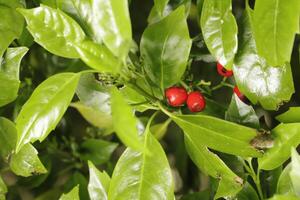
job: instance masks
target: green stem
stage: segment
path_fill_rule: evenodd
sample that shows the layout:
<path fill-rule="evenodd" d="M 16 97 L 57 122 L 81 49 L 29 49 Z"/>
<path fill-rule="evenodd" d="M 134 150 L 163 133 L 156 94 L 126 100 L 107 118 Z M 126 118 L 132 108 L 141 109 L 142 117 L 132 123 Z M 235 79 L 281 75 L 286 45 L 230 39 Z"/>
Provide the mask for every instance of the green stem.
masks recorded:
<path fill-rule="evenodd" d="M 161 110 L 162 111 L 171 118 L 173 115 L 173 114 L 164 108 L 163 105 L 162 106 L 159 102 L 158 105 L 158 106 Z"/>
<path fill-rule="evenodd" d="M 158 101 L 158 99 L 154 97 L 137 85 L 129 82 L 126 84 L 128 85 L 134 89 L 139 93 L 144 96 L 148 99 L 153 102 L 153 103 Z"/>
<path fill-rule="evenodd" d="M 190 90 L 189 86 L 183 81 L 180 81 L 180 83 L 188 92 Z"/>
<path fill-rule="evenodd" d="M 228 83 L 226 83 L 227 78 L 225 76 L 222 81 L 217 85 L 212 88 L 212 91 L 219 89 L 225 86 L 227 87 L 234 88 L 234 86 Z"/>
<path fill-rule="evenodd" d="M 249 173 L 253 180 L 256 186 L 260 199 L 263 200 L 264 198 L 264 196 L 261 188 L 260 177 L 260 169 L 257 170 L 257 174 L 255 171 L 252 165 L 251 159 L 249 160 L 247 160 L 247 161 L 249 165 L 249 168 L 244 162 L 243 160 L 243 163 L 245 168 Z"/>

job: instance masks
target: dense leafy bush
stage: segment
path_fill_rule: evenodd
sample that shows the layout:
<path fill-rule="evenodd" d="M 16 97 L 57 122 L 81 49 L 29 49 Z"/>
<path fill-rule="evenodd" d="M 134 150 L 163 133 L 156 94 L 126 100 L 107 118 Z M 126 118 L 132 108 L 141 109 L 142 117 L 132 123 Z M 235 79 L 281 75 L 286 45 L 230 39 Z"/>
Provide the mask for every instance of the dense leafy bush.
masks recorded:
<path fill-rule="evenodd" d="M 296 149 L 300 142 L 300 93 L 299 36 L 300 0 L 258 0 L 254 1 L 222 0 L 156 0 L 152 1 L 102 0 L 21 0 L 0 0 L 0 116 L 0 199 L 38 199 L 147 200 L 239 199 L 243 200 L 274 199 L 300 199 L 300 158 Z"/>

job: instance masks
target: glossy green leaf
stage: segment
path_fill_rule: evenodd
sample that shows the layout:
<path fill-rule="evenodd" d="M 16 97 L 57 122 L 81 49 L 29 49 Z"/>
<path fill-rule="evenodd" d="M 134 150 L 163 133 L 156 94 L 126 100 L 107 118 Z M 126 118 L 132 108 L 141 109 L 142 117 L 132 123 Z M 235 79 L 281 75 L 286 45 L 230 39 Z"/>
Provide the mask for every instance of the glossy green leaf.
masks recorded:
<path fill-rule="evenodd" d="M 16 125 L 18 132 L 18 139 L 16 147 L 16 151 L 18 152 L 24 144 L 31 142 L 39 141 L 43 141 L 47 136 L 56 126 L 62 117 L 64 113 L 67 109 L 72 99 L 76 89 L 80 76 L 80 74 L 70 73 L 62 73 L 53 76 L 49 78 L 39 85 L 35 90 L 31 96 L 22 108 L 16 120 Z"/>
<path fill-rule="evenodd" d="M 2 179 L 1 175 L 0 177 L 0 200 L 5 200 L 5 194 L 6 194 L 8 190 L 7 191 L 7 187 Z"/>
<path fill-rule="evenodd" d="M 22 147 L 18 153 L 12 155 L 10 160 L 9 163 L 10 169 L 17 175 L 21 176 L 26 177 L 34 175 L 43 174 L 47 172 L 46 168 L 43 165 L 39 159 L 37 150 L 30 144 L 27 144 Z"/>
<path fill-rule="evenodd" d="M 25 18 L 27 23 L 27 27 L 30 32 L 33 36 L 36 42 L 38 43 L 51 53 L 64 57 L 69 58 L 79 58 L 80 56 L 76 49 L 76 45 L 81 43 L 85 38 L 85 34 L 79 25 L 70 17 L 58 9 L 54 9 L 47 6 L 42 5 L 36 8 L 30 9 L 19 9 L 19 11 Z"/>
<path fill-rule="evenodd" d="M 108 196 L 110 200 L 129 200 L 127 199 L 136 200 L 162 200 L 160 199 L 170 200 L 174 200 L 174 185 L 171 170 L 167 158 L 163 149 L 159 143 L 149 131 L 149 123 L 144 134 L 144 148 L 150 150 L 143 153 L 127 148 L 120 158 L 114 170 L 112 177 Z"/>
<path fill-rule="evenodd" d="M 295 194 L 299 197 L 300 197 L 300 157 L 296 150 L 294 149 L 292 149 L 291 156 L 291 169 L 290 174 L 289 172 L 290 177 L 294 190 Z"/>
<path fill-rule="evenodd" d="M 14 123 L 7 119 L 2 117 L 0 117 L 0 156 L 6 158 L 7 158 L 9 154 L 11 154 L 15 147 L 17 140 L 17 131 Z"/>
<path fill-rule="evenodd" d="M 181 78 L 186 68 L 190 50 L 191 46 L 191 41 L 185 16 L 184 10 L 184 6 L 181 6 L 178 8 L 165 18 L 158 22 L 148 26 L 144 32 L 142 37 L 140 46 L 141 52 L 141 56 L 143 57 L 145 65 L 145 69 L 151 80 L 164 91 L 164 89 L 180 81 Z"/>
<path fill-rule="evenodd" d="M 0 0 L 0 14 L 2 18 L 0 22 L 0 59 L 3 55 L 3 54 L 12 41 L 20 36 L 22 32 L 23 28 L 24 20 L 20 14 L 16 12 L 16 8 L 20 8 L 24 7 L 24 6 L 20 0 Z"/>
<path fill-rule="evenodd" d="M 184 132 L 186 136 L 193 140 L 195 144 L 204 145 L 210 148 L 226 153 L 248 157 L 260 157 L 261 153 L 250 144 L 252 139 L 257 136 L 256 130 L 230 122 L 209 116 L 203 115 L 171 115 L 172 119 L 179 125 Z"/>
<path fill-rule="evenodd" d="M 255 38 L 257 45 L 259 55 L 265 58 L 267 62 L 271 65 L 276 66 L 284 65 L 285 63 L 290 61 L 290 58 L 293 47 L 295 35 L 299 30 L 300 5 L 300 1 L 296 0 L 263 0 L 255 2 L 254 15 L 254 24 Z"/>
<path fill-rule="evenodd" d="M 64 194 L 58 199 L 61 200 L 80 200 L 79 195 L 79 185 L 78 185 L 72 189 L 69 193 L 65 194 Z"/>
<path fill-rule="evenodd" d="M 0 107 L 9 103 L 16 99 L 18 93 L 20 82 L 19 77 L 19 73 L 20 63 L 23 57 L 26 53 L 28 49 L 24 47 L 18 47 L 16 48 L 8 48 L 4 56 L 2 63 L 0 63 Z"/>
<path fill-rule="evenodd" d="M 108 199 L 107 195 L 109 188 L 110 182 L 110 178 L 108 174 L 105 171 L 101 172 L 91 163 L 93 162 L 88 162 L 89 168 L 90 177 L 88 187 L 89 195 L 91 200 L 97 200 L 101 199 L 102 200 L 106 200 Z"/>
<path fill-rule="evenodd" d="M 267 64 L 266 60 L 258 55 L 252 29 L 252 11 L 248 6 L 243 16 L 243 20 L 240 28 L 239 49 L 235 58 L 233 72 L 234 70 L 234 77 L 241 92 L 246 95 L 249 100 L 254 104 L 259 102 L 265 109 L 274 110 L 285 101 L 289 100 L 294 91 L 293 81 L 290 64 L 287 63 L 280 67 L 274 67 Z"/>
<path fill-rule="evenodd" d="M 274 139 L 274 144 L 272 148 L 267 150 L 263 156 L 264 157 L 262 157 L 258 159 L 259 167 L 260 169 L 269 170 L 275 169 L 285 162 L 290 156 L 290 151 L 291 147 L 296 147 L 299 143 L 300 145 L 300 123 L 292 123 L 290 124 L 281 124 L 276 127 L 271 131 L 271 135 Z"/>
<path fill-rule="evenodd" d="M 112 129 L 113 124 L 112 121 L 110 102 L 110 96 L 109 89 L 96 80 L 93 74 L 82 74 L 76 90 L 77 95 L 80 101 L 71 105 L 76 108 L 82 114 L 85 119 L 93 125 L 99 128 L 102 128 L 107 130 Z"/>
<path fill-rule="evenodd" d="M 276 119 L 281 122 L 284 123 L 291 123 L 300 122 L 300 107 L 290 107 L 288 111 L 280 115 L 276 116 Z"/>
<path fill-rule="evenodd" d="M 292 167 L 291 164 L 288 164 L 282 172 L 279 178 L 277 186 L 277 193 L 280 194 L 286 194 L 290 193 L 290 194 L 294 193 L 293 185 L 291 179 L 290 175 L 291 167 Z"/>
<path fill-rule="evenodd" d="M 91 160 L 94 164 L 99 165 L 105 163 L 109 161 L 110 157 L 119 144 L 111 142 L 105 140 L 97 139 L 88 139 L 82 143 L 80 147 L 81 147 L 81 158 L 86 161 Z"/>
<path fill-rule="evenodd" d="M 103 45 L 97 44 L 89 40 L 85 40 L 75 46 L 81 58 L 86 64 L 92 68 L 97 70 L 100 72 L 109 72 L 114 74 L 119 72 L 120 70 L 120 61 L 111 53 L 109 49 Z"/>
<path fill-rule="evenodd" d="M 204 0 L 202 10 L 200 23 L 203 36 L 206 44 L 209 50 L 218 62 L 219 62 L 228 69 L 231 69 L 233 62 L 234 56 L 237 50 L 237 25 L 234 17 L 232 11 L 231 0 Z"/>
<path fill-rule="evenodd" d="M 207 147 L 194 141 L 194 139 L 190 137 L 186 133 L 185 138 L 185 143 L 187 151 L 190 157 L 200 170 L 204 173 L 220 180 L 218 189 L 215 198 L 225 197 L 229 197 L 229 196 L 233 197 L 242 189 L 243 185 L 243 180 L 228 168 L 224 162 L 215 154 L 210 151 Z"/>
<path fill-rule="evenodd" d="M 169 1 L 170 0 L 154 0 L 154 5 L 156 9 L 156 11 L 159 15 L 160 16 L 162 17 L 164 12 L 165 8 L 167 5 Z"/>
<path fill-rule="evenodd" d="M 127 146 L 132 148 L 136 150 L 143 151 L 143 145 L 138 135 L 138 131 L 137 127 L 138 123 L 137 119 L 134 115 L 133 109 L 128 105 L 124 97 L 121 92 L 117 89 L 116 88 L 112 88 L 111 93 L 111 105 L 113 122 L 113 126 L 115 131 L 122 142 Z"/>
<path fill-rule="evenodd" d="M 257 116 L 253 107 L 246 104 L 237 97 L 238 96 L 234 94 L 232 97 L 232 99 L 227 111 L 225 115 L 225 119 L 229 121 L 233 122 L 250 127 L 255 128 L 259 128 L 259 120 Z"/>
<path fill-rule="evenodd" d="M 276 195 L 269 199 L 267 200 L 299 200 L 299 197 L 296 196 L 291 194 L 286 194 L 288 195 Z"/>
<path fill-rule="evenodd" d="M 131 24 L 127 0 L 113 0 L 109 1 L 105 0 L 73 0 L 71 4 L 75 9 L 71 11 L 69 5 L 69 12 L 73 12 L 73 16 L 75 15 L 88 34 L 92 39 L 98 43 L 104 43 L 113 54 L 117 57 L 123 60 L 127 54 L 131 44 L 132 40 Z"/>

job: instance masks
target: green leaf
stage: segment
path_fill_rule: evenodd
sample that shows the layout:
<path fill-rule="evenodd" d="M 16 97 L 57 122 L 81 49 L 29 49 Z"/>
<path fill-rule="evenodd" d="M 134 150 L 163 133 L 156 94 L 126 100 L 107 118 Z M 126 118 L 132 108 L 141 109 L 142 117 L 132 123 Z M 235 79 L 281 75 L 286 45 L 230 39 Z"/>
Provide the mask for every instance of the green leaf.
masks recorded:
<path fill-rule="evenodd" d="M 16 125 L 18 132 L 18 139 L 16 147 L 17 153 L 26 143 L 38 141 L 42 142 L 47 136 L 56 126 L 60 120 L 67 109 L 72 99 L 76 89 L 80 76 L 80 74 L 72 73 L 62 73 L 53 76 L 49 78 L 42 83 L 36 88 L 31 96 L 22 108 L 16 120 Z"/>
<path fill-rule="evenodd" d="M 4 0 L 0 0 L 0 14 L 2 18 L 0 22 L 0 59 L 3 55 L 3 54 L 12 41 L 20 36 L 22 32 L 23 28 L 24 20 L 20 14 L 16 12 L 16 8 L 20 7 L 18 8 L 24 7 L 20 0 L 8 0 L 10 1 Z"/>
<path fill-rule="evenodd" d="M 109 88 L 103 86 L 100 82 L 96 80 L 93 74 L 82 74 L 76 90 L 77 95 L 81 102 L 73 103 L 72 106 L 75 107 L 81 113 L 86 120 L 96 127 L 101 128 L 108 130 L 112 129 L 113 124 L 112 123 L 111 109 L 110 102 L 110 95 Z"/>
<path fill-rule="evenodd" d="M 80 56 L 76 49 L 76 45 L 81 43 L 85 38 L 85 34 L 79 25 L 70 17 L 58 9 L 54 9 L 47 6 L 42 5 L 36 8 L 30 9 L 17 9 L 25 18 L 27 23 L 27 27 L 30 32 L 33 36 L 36 42 L 42 46 L 47 50 L 52 53 L 63 57 L 70 58 L 79 58 Z"/>
<path fill-rule="evenodd" d="M 276 195 L 269 199 L 267 200 L 298 200 L 300 199 L 296 196 L 291 194 L 286 194 L 288 195 Z"/>
<path fill-rule="evenodd" d="M 111 104 L 113 123 L 114 129 L 121 141 L 127 146 L 139 151 L 143 151 L 143 145 L 138 135 L 138 131 L 137 127 L 138 123 L 137 119 L 134 115 L 134 113 L 132 109 L 127 103 L 124 97 L 120 91 L 114 87 L 113 87 L 111 91 Z"/>
<path fill-rule="evenodd" d="M 11 154 L 15 147 L 17 140 L 17 131 L 14 123 L 7 119 L 2 117 L 0 117 L 0 147 L 1 145 L 0 151 L 0 155 L 2 158 L 6 158 Z"/>
<path fill-rule="evenodd" d="M 79 171 L 75 171 L 75 172 L 64 185 L 64 191 L 69 191 L 74 187 L 78 185 L 79 185 L 79 198 L 82 199 L 89 199 L 88 188 L 88 181 L 86 177 L 81 173 Z"/>
<path fill-rule="evenodd" d="M 255 128 L 259 128 L 259 120 L 257 116 L 253 107 L 246 104 L 237 97 L 238 96 L 234 94 L 232 97 L 232 99 L 227 111 L 225 115 L 225 119 L 229 121 L 233 122 L 250 127 Z"/>
<path fill-rule="evenodd" d="M 65 194 L 64 194 L 58 199 L 61 200 L 80 200 L 79 195 L 79 185 L 78 185 L 72 189 L 69 193 Z"/>
<path fill-rule="evenodd" d="M 195 144 L 200 145 L 204 145 L 210 148 L 226 153 L 248 157 L 260 157 L 261 153 L 256 149 L 250 145 L 251 141 L 257 134 L 255 129 L 250 128 L 233 123 L 223 120 L 209 116 L 203 115 L 171 115 L 170 116 L 179 127 L 181 127 L 187 137 L 194 141 Z"/>
<path fill-rule="evenodd" d="M 243 16 L 243 20 L 240 27 L 239 49 L 235 58 L 233 72 L 234 70 L 234 77 L 241 92 L 246 95 L 249 100 L 254 104 L 259 102 L 265 109 L 272 110 L 276 109 L 285 101 L 289 100 L 294 91 L 293 81 L 290 64 L 287 63 L 280 67 L 274 67 L 267 64 L 266 60 L 258 55 L 252 29 L 252 11 L 248 6 Z"/>
<path fill-rule="evenodd" d="M 151 80 L 160 87 L 162 91 L 166 88 L 180 81 L 181 78 L 186 68 L 190 50 L 191 48 L 191 41 L 185 16 L 185 11 L 184 6 L 181 6 L 178 8 L 169 15 L 160 21 L 154 24 L 148 26 L 143 34 L 141 41 L 140 47 L 141 51 L 141 56 L 143 57 L 145 65 L 145 69 Z"/>
<path fill-rule="evenodd" d="M 295 194 L 299 197 L 300 197 L 300 157 L 296 150 L 294 149 L 292 149 L 291 156 L 291 169 L 290 174 L 289 172 L 290 177 L 294 190 Z"/>
<path fill-rule="evenodd" d="M 169 1 L 170 0 L 154 0 L 154 5 L 156 9 L 156 11 L 159 15 L 159 16 L 163 17 L 163 15 L 165 8 L 167 5 Z"/>
<path fill-rule="evenodd" d="M 74 102 L 76 103 L 71 103 L 71 106 L 77 109 L 82 116 L 92 125 L 99 128 L 110 129 L 112 126 L 112 119 L 111 115 L 105 112 L 100 112 L 102 111 L 98 108 L 99 109 L 95 109 L 92 107 L 86 106 L 86 105 L 80 102 Z"/>
<path fill-rule="evenodd" d="M 264 157 L 262 157 L 258 159 L 259 167 L 260 169 L 269 170 L 275 169 L 285 162 L 290 156 L 290 151 L 291 147 L 296 147 L 300 142 L 300 123 L 293 123 L 289 124 L 281 124 L 276 127 L 271 131 L 271 135 L 274 139 L 274 144 L 272 148 L 267 150 L 263 156 Z"/>
<path fill-rule="evenodd" d="M 20 85 L 19 74 L 20 63 L 24 55 L 27 53 L 28 49 L 25 47 L 18 47 L 16 48 L 8 48 L 4 56 L 2 63 L 0 63 L 0 107 L 5 105 L 15 100 L 18 94 L 19 86 Z"/>
<path fill-rule="evenodd" d="M 59 3 L 63 10 L 69 13 L 76 18 L 90 37 L 96 42 L 100 44 L 104 43 L 113 54 L 121 60 L 123 60 L 127 54 L 131 44 L 132 40 L 131 24 L 127 0 L 113 0 L 109 1 L 103 0 L 74 0 L 71 2 L 64 1 L 63 3 Z"/>
<path fill-rule="evenodd" d="M 200 23 L 203 36 L 206 44 L 209 50 L 218 62 L 219 62 L 228 69 L 231 69 L 233 62 L 234 56 L 237 50 L 237 25 L 234 17 L 232 11 L 231 0 L 204 0 L 202 10 Z"/>
<path fill-rule="evenodd" d="M 223 197 L 227 197 L 229 196 L 234 197 L 242 188 L 243 184 L 243 180 L 228 168 L 224 162 L 215 154 L 210 151 L 207 147 L 194 141 L 194 139 L 190 137 L 186 133 L 185 138 L 185 143 L 187 151 L 190 157 L 200 170 L 206 174 L 211 176 L 220 180 L 218 189 L 215 198 Z"/>
<path fill-rule="evenodd" d="M 281 122 L 284 123 L 293 123 L 300 122 L 300 117 L 299 113 L 300 111 L 300 107 L 290 107 L 288 111 L 280 115 L 276 116 L 276 119 Z"/>
<path fill-rule="evenodd" d="M 174 200 L 174 185 L 171 170 L 167 158 L 163 149 L 159 143 L 149 131 L 149 127 L 150 123 L 149 122 L 144 134 L 144 148 L 150 150 L 148 151 L 140 152 L 127 148 L 120 158 L 114 170 L 111 181 L 109 191 L 108 199 L 113 200 L 121 200 L 125 199 L 140 200 L 162 200 L 160 199 L 170 200 Z"/>
<path fill-rule="evenodd" d="M 109 175 L 105 172 L 106 171 L 100 172 L 89 160 L 89 163 L 88 161 L 90 177 L 88 187 L 89 195 L 91 200 L 97 200 L 99 199 L 103 200 L 107 200 L 107 194 L 109 189 L 110 179 Z"/>
<path fill-rule="evenodd" d="M 239 200 L 259 200 L 259 198 L 256 191 L 255 190 L 247 181 L 246 183 L 241 191 L 237 194 L 236 198 Z"/>
<path fill-rule="evenodd" d="M 5 194 L 8 192 L 7 187 L 2 179 L 1 175 L 0 177 L 0 200 L 5 200 Z"/>
<path fill-rule="evenodd" d="M 116 143 L 110 142 L 105 140 L 97 139 L 88 139 L 82 143 L 80 147 L 81 151 L 81 159 L 86 160 L 86 161 L 91 160 L 94 164 L 99 165 L 100 165 L 109 161 L 111 155 L 117 147 L 119 145 Z"/>
<path fill-rule="evenodd" d="M 101 72 L 109 72 L 115 74 L 119 72 L 120 70 L 120 61 L 111 53 L 109 49 L 103 45 L 97 44 L 89 40 L 85 40 L 80 43 L 80 44 L 76 45 L 76 48 L 81 58 L 88 66 Z"/>
<path fill-rule="evenodd" d="M 277 189 L 277 193 L 280 194 L 286 194 L 291 193 L 289 194 L 294 194 L 294 190 L 290 175 L 291 169 L 292 167 L 290 162 L 284 169 L 281 174 L 278 180 Z"/>
<path fill-rule="evenodd" d="M 12 155 L 9 164 L 10 168 L 15 174 L 20 176 L 27 177 L 34 175 L 43 174 L 48 172 L 41 162 L 38 157 L 38 153 L 36 149 L 30 144 L 27 144 L 23 146 L 22 147 L 18 153 Z"/>
<path fill-rule="evenodd" d="M 299 30 L 300 5 L 300 1 L 296 0 L 284 1 L 286 0 L 264 0 L 262 1 L 258 1 L 255 3 L 254 14 L 254 24 L 255 38 L 257 45 L 259 55 L 260 55 L 266 59 L 267 63 L 274 66 L 280 66 L 290 61 L 290 58 L 293 47 L 295 35 Z"/>
<path fill-rule="evenodd" d="M 172 120 L 170 119 L 172 118 L 170 118 L 165 121 L 166 122 L 156 124 L 152 126 L 151 127 L 150 129 L 152 134 L 156 137 L 155 138 L 159 140 L 163 138 L 166 133 L 167 133 L 168 127 Z"/>
<path fill-rule="evenodd" d="M 153 107 L 154 106 L 150 105 L 146 98 L 139 93 L 135 90 L 127 86 L 126 86 L 122 88 L 121 87 L 120 91 L 123 95 L 127 102 L 129 104 L 133 106 L 134 110 L 141 112 L 143 112 L 149 109 L 152 109 Z"/>

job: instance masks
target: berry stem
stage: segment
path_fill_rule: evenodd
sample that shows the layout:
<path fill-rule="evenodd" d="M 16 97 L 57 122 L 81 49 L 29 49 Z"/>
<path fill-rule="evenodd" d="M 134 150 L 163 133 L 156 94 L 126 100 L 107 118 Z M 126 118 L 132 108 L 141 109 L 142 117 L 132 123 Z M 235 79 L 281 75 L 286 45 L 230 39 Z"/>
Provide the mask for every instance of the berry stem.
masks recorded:
<path fill-rule="evenodd" d="M 190 90 L 189 86 L 183 81 L 181 79 L 180 83 L 188 92 Z"/>

